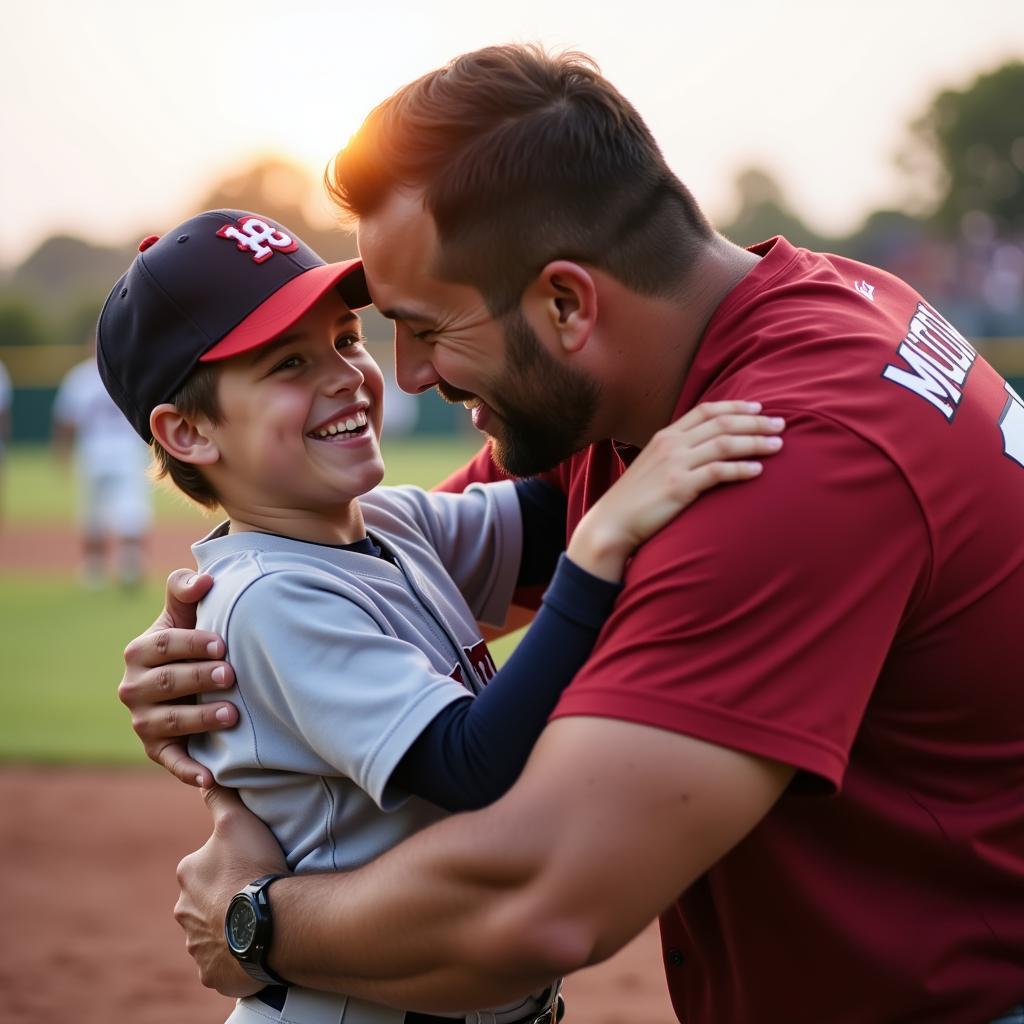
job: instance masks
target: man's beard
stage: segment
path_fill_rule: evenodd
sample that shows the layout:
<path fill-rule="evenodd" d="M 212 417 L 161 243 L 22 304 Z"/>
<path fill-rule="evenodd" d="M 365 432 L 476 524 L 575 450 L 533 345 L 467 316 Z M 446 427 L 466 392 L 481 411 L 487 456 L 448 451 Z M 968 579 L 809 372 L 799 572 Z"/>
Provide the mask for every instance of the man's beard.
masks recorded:
<path fill-rule="evenodd" d="M 503 471 L 514 476 L 525 477 L 549 470 L 589 443 L 589 432 L 599 401 L 601 387 L 592 379 L 557 362 L 546 350 L 520 311 L 516 311 L 503 320 L 508 368 L 505 379 L 494 382 L 488 390 L 501 407 L 491 407 L 501 421 L 501 436 L 489 435 L 492 458 Z M 436 387 L 442 397 L 451 402 L 461 402 L 473 396 L 441 381 Z"/>

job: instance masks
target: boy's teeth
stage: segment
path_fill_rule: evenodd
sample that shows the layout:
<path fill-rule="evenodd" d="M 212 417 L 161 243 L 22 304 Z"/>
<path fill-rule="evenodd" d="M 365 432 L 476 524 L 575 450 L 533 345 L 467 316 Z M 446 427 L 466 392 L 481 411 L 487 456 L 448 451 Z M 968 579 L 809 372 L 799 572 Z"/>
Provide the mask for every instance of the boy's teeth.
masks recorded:
<path fill-rule="evenodd" d="M 324 438 L 347 432 L 351 432 L 366 425 L 367 421 L 365 412 L 359 411 L 354 416 L 338 421 L 320 429 L 316 432 L 319 437 Z"/>

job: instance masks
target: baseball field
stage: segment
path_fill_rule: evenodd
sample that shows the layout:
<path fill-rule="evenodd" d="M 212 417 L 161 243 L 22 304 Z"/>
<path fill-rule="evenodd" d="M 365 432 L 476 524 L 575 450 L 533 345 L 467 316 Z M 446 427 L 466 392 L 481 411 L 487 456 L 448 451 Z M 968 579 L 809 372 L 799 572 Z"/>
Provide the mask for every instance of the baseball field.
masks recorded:
<path fill-rule="evenodd" d="M 126 591 L 112 585 L 90 590 L 80 583 L 74 481 L 42 448 L 14 448 L 5 463 L 0 504 L 0 659 L 4 713 L 0 714 L 0 858 L 4 928 L 0 939 L 0 1024 L 216 1023 L 226 1018 L 232 1003 L 200 986 L 171 912 L 176 893 L 174 867 L 180 856 L 203 843 L 209 827 L 199 794 L 147 763 L 116 697 L 123 644 L 150 624 L 162 603 L 163 577 L 174 567 L 191 564 L 188 544 L 214 525 L 167 490 L 156 489 L 156 524 L 147 546 L 147 581 L 137 590 Z M 567 984 L 570 1020 L 583 1024 L 667 1024 L 673 1020 L 659 964 L 656 932 L 650 929 L 612 960 L 573 977 Z M 387 447 L 388 482 L 434 483 L 474 450 L 472 437 L 453 441 L 391 441 Z M 500 663 L 514 640 L 493 647 Z"/>

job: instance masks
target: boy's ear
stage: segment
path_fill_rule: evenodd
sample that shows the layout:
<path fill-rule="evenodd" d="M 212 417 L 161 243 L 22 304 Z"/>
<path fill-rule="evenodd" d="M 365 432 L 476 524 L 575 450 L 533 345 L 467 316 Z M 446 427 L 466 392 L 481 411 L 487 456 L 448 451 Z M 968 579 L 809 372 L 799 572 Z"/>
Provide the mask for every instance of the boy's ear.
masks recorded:
<path fill-rule="evenodd" d="M 524 300 L 540 313 L 554 331 L 562 348 L 567 352 L 577 352 L 585 346 L 596 324 L 598 304 L 596 283 L 590 273 L 579 264 L 566 260 L 556 260 L 545 265 L 527 290 Z"/>
<path fill-rule="evenodd" d="M 171 403 L 162 403 L 153 409 L 150 416 L 150 428 L 154 437 L 169 454 L 180 461 L 198 465 L 211 465 L 219 460 L 219 451 L 214 441 L 209 438 L 204 430 L 205 421 L 196 422 L 186 417 Z"/>

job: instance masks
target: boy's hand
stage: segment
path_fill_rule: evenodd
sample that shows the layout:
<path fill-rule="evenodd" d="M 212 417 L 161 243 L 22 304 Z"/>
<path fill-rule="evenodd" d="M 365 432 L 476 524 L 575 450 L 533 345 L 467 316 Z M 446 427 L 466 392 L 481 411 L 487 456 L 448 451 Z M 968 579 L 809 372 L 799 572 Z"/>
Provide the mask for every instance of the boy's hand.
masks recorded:
<path fill-rule="evenodd" d="M 719 484 L 754 479 L 761 473 L 761 459 L 780 451 L 785 423 L 781 418 L 760 415 L 760 402 L 724 401 L 701 404 L 655 434 L 623 475 L 579 522 L 566 554 L 588 571 L 613 581 L 620 580 L 625 560 L 639 545 L 663 527 L 703 492 Z"/>
<path fill-rule="evenodd" d="M 195 694 L 227 689 L 235 683 L 232 668 L 220 659 L 224 653 L 224 641 L 214 633 L 195 630 L 197 602 L 209 591 L 213 578 L 180 568 L 168 577 L 164 611 L 146 632 L 129 643 L 124 652 L 126 669 L 118 690 L 119 697 L 132 714 L 132 727 L 143 744 L 148 757 L 188 784 L 209 788 L 215 782 L 209 770 L 188 756 L 185 736 L 229 727 L 237 723 L 238 712 L 231 703 L 194 704 Z"/>

